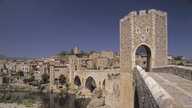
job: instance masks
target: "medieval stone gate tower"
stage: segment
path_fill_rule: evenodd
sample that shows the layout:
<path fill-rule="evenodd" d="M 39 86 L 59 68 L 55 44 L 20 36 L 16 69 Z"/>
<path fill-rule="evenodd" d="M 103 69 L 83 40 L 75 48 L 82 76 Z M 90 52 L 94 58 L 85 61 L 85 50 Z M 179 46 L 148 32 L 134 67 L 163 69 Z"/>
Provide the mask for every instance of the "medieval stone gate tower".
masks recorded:
<path fill-rule="evenodd" d="M 147 11 L 143 10 L 138 13 L 134 11 L 130 13 L 126 16 L 120 20 L 120 56 L 121 54 L 120 61 L 121 59 L 120 68 L 120 73 L 121 71 L 120 80 L 120 104 L 120 108 L 133 108 L 134 99 L 133 74 L 133 70 L 135 66 L 136 52 L 136 51 L 139 46 L 143 46 L 147 48 L 149 51 L 150 55 L 149 62 L 148 66 L 150 70 L 155 67 L 165 65 L 167 65 L 167 13 L 165 12 L 160 11 L 152 9 L 147 12 Z"/>

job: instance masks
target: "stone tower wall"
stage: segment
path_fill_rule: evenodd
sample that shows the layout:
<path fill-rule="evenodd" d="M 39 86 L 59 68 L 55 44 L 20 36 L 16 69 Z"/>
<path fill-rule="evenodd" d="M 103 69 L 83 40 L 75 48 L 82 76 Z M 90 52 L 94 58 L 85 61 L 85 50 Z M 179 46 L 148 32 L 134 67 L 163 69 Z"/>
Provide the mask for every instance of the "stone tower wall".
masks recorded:
<path fill-rule="evenodd" d="M 70 82 L 71 86 L 74 86 L 74 81 L 73 80 L 75 68 L 75 64 L 74 59 L 75 57 L 74 56 L 70 56 L 69 59 L 69 84 Z"/>
<path fill-rule="evenodd" d="M 121 61 L 123 60 L 123 62 L 121 62 L 121 65 L 122 72 L 126 72 L 122 70 L 132 69 L 132 71 L 135 66 L 135 57 L 136 49 L 141 45 L 145 45 L 149 47 L 151 51 L 151 59 L 152 57 L 151 63 L 152 61 L 151 67 L 155 67 L 160 66 L 167 65 L 167 14 L 164 12 L 159 11 L 152 9 L 147 12 L 145 10 L 139 11 L 139 14 L 135 11 L 131 12 L 128 16 L 126 16 L 120 20 L 120 41 L 121 47 L 120 51 L 121 55 Z M 123 69 L 126 68 L 128 69 Z"/>
<path fill-rule="evenodd" d="M 167 14 L 164 12 L 152 9 L 148 11 L 142 10 L 138 13 L 135 11 L 132 12 L 120 20 L 120 70 L 121 73 L 120 78 L 121 76 L 120 85 L 121 89 L 120 94 L 121 105 L 124 105 L 120 107 L 123 108 L 133 108 L 133 102 L 134 98 L 133 93 L 134 95 L 133 86 L 133 70 L 135 66 L 136 55 L 136 51 L 139 46 L 143 45 L 147 46 L 150 50 L 151 51 L 150 68 L 153 68 L 159 66 L 167 65 Z"/>
<path fill-rule="evenodd" d="M 120 74 L 120 104 L 119 108 L 133 108 L 133 94 L 132 96 L 133 91 L 133 87 L 130 85 L 132 85 L 133 77 L 129 70 L 132 68 L 132 55 L 129 53 L 133 53 L 131 48 L 127 47 L 128 46 L 132 46 L 132 32 L 133 32 L 132 28 L 133 22 L 131 16 L 133 16 L 131 13 L 129 17 L 129 15 L 124 17 L 124 18 L 120 20 Z"/>
<path fill-rule="evenodd" d="M 50 86 L 51 88 L 54 84 L 55 73 L 54 72 L 54 65 L 51 65 L 49 66 L 50 70 Z"/>
<path fill-rule="evenodd" d="M 68 75 L 69 79 L 69 82 L 71 86 L 71 88 L 74 88 L 74 72 L 78 70 L 81 70 L 81 59 L 77 58 L 75 55 L 71 55 L 70 57 L 69 55 L 69 77 Z"/>
<path fill-rule="evenodd" d="M 125 61 L 121 62 L 120 63 L 121 72 L 127 72 L 125 71 L 131 68 L 131 55 L 128 53 L 132 53 L 132 52 L 131 48 L 126 47 L 129 46 L 133 45 L 132 44 L 131 37 L 132 31 L 131 27 L 133 23 L 132 22 L 130 16 L 127 16 L 124 18 L 128 20 L 121 19 L 120 24 L 120 60 L 124 60 Z"/>
<path fill-rule="evenodd" d="M 155 67 L 167 65 L 168 63 L 167 57 L 168 55 L 168 48 L 167 43 L 168 45 L 167 36 L 167 13 L 159 11 L 156 12 L 155 21 L 155 44 L 156 56 Z"/>

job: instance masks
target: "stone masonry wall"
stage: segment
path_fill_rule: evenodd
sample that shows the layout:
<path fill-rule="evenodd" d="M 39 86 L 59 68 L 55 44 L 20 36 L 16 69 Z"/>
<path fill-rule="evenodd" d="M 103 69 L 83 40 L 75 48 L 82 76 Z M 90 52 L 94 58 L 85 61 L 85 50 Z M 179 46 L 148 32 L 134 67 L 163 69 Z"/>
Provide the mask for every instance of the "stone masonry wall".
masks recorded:
<path fill-rule="evenodd" d="M 155 53 L 156 56 L 155 67 L 160 66 L 167 65 L 168 61 L 167 60 L 167 42 L 168 44 L 167 37 L 167 14 L 168 13 L 159 11 L 151 10 L 151 13 L 155 13 L 152 16 L 153 20 L 154 19 L 153 23 L 154 21 L 154 26 L 153 24 L 155 31 L 154 29 L 155 35 L 154 34 L 155 38 L 155 51 L 156 55 Z"/>
<path fill-rule="evenodd" d="M 119 69 L 108 69 L 104 70 L 82 70 L 74 71 L 74 75 L 73 78 L 75 78 L 77 75 L 80 79 L 80 81 L 83 87 L 84 86 L 85 88 L 85 84 L 88 78 L 88 77 L 92 77 L 95 81 L 96 85 L 97 88 L 101 88 L 103 86 L 103 82 L 107 80 L 108 79 L 108 75 L 113 74 L 119 74 Z M 107 84 L 104 85 L 108 86 Z M 74 79 L 72 80 L 74 81 Z"/>
<path fill-rule="evenodd" d="M 119 108 L 120 105 L 119 104 L 120 98 L 119 100 L 120 90 L 120 86 L 119 81 L 120 75 L 119 73 L 117 74 L 108 74 L 108 76 L 106 80 L 105 93 L 106 94 L 105 99 L 105 104 L 108 106 L 110 106 L 110 108 Z"/>
<path fill-rule="evenodd" d="M 157 82 L 140 67 L 138 65 L 134 71 L 134 78 L 135 94 L 135 102 L 138 102 L 136 103 L 135 104 L 135 108 L 180 108 L 180 105 L 174 100 L 172 96 L 167 93 L 161 86 L 159 86 Z M 139 100 L 136 100 L 137 99 Z"/>
<path fill-rule="evenodd" d="M 131 12 L 126 16 L 120 19 L 120 70 L 121 68 L 120 73 L 121 73 L 120 78 L 120 88 L 121 86 L 120 93 L 120 102 L 121 108 L 133 108 L 133 88 L 132 84 L 133 80 L 133 71 L 135 67 L 136 56 L 136 52 L 138 48 L 138 47 L 143 46 L 148 47 L 146 48 L 150 49 L 151 54 L 150 61 L 150 69 L 154 68 L 154 67 L 167 65 L 167 14 L 168 13 L 153 9 L 151 9 L 147 11 L 146 10 L 142 10 L 138 12 L 136 11 Z"/>
<path fill-rule="evenodd" d="M 181 77 L 186 78 L 184 79 L 192 80 L 192 67 L 177 66 L 175 65 L 168 65 L 170 66 L 166 66 L 158 67 L 153 69 L 153 72 L 160 72 L 169 73 L 180 76 Z"/>
<path fill-rule="evenodd" d="M 121 65 L 120 67 L 123 73 L 134 69 L 135 65 L 135 54 L 138 47 L 142 45 L 146 46 L 150 49 L 151 53 L 151 68 L 159 66 L 162 66 L 167 65 L 167 14 L 168 13 L 153 9 L 151 9 L 147 11 L 146 10 L 142 10 L 138 12 L 134 11 L 129 13 L 130 14 L 126 16 L 120 20 L 120 45 Z"/>
<path fill-rule="evenodd" d="M 145 82 L 142 78 L 138 71 L 136 70 L 135 69 L 134 76 L 134 83 L 136 87 L 135 88 L 135 95 L 136 93 L 135 98 L 135 102 L 139 102 L 137 103 L 135 103 L 135 107 L 138 108 L 159 108 L 157 104 L 150 91 L 145 83 Z M 136 100 L 137 99 L 139 100 Z"/>

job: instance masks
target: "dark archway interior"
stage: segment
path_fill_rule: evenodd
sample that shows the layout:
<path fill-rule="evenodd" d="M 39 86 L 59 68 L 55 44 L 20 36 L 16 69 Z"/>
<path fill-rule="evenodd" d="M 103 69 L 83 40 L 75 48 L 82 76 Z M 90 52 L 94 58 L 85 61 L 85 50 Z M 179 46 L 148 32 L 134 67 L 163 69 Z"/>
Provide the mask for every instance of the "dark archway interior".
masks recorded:
<path fill-rule="evenodd" d="M 151 58 L 151 51 L 149 47 L 145 45 L 142 45 L 138 47 L 136 51 L 136 58 L 135 62 L 136 60 L 136 65 L 137 65 L 141 66 L 144 70 L 148 72 L 149 70 L 150 72 Z"/>
<path fill-rule="evenodd" d="M 94 92 L 93 91 L 96 87 L 96 83 L 94 79 L 92 77 L 88 77 L 85 84 L 86 88 L 90 90 L 90 92 Z"/>
<path fill-rule="evenodd" d="M 74 80 L 74 84 L 78 86 L 82 85 L 81 84 L 81 82 L 79 76 L 76 76 Z"/>

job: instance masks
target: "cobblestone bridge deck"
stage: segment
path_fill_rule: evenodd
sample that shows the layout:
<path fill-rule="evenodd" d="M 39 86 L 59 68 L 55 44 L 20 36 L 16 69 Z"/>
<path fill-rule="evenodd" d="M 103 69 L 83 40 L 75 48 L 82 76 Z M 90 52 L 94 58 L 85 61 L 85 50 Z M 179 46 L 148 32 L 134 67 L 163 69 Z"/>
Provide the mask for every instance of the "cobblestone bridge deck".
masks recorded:
<path fill-rule="evenodd" d="M 168 73 L 149 72 L 148 74 L 168 93 L 181 105 L 182 105 L 183 108 L 192 108 L 192 81 L 185 79 L 176 75 L 175 75 Z"/>

